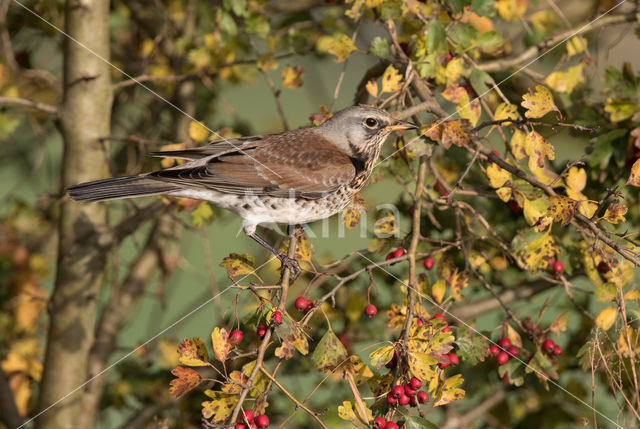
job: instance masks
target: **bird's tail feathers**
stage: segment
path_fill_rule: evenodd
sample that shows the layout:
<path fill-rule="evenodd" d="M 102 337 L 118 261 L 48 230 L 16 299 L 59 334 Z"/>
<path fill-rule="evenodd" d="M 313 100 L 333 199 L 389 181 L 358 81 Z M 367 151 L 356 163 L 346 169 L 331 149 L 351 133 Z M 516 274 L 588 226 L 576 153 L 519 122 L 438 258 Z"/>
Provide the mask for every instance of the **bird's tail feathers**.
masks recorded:
<path fill-rule="evenodd" d="M 166 193 L 177 190 L 176 186 L 170 183 L 152 179 L 145 175 L 138 175 L 136 176 L 130 176 L 106 179 L 82 183 L 68 188 L 68 192 L 71 198 L 78 201 L 94 202 L 117 199 L 156 195 Z"/>

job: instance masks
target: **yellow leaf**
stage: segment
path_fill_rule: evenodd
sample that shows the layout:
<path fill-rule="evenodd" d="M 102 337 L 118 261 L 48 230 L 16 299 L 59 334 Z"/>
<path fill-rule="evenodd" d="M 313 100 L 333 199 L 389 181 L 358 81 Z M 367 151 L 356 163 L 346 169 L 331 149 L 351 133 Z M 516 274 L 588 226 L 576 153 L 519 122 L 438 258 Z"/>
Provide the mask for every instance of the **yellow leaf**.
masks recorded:
<path fill-rule="evenodd" d="M 379 236 L 382 235 L 387 236 L 392 235 L 399 231 L 399 227 L 394 215 L 391 211 L 387 211 L 384 213 L 384 217 L 378 219 L 374 224 L 374 233 Z"/>
<path fill-rule="evenodd" d="M 477 123 L 481 115 L 481 108 L 479 100 L 475 99 L 471 101 L 467 92 L 465 90 L 465 93 L 459 97 L 458 102 L 457 112 L 462 119 L 467 119 L 470 123 L 471 126 L 475 126 Z"/>
<path fill-rule="evenodd" d="M 458 388 L 464 381 L 459 373 L 449 378 L 444 382 L 442 389 L 438 394 L 435 399 L 434 407 L 438 406 L 445 405 L 454 401 L 462 399 L 465 395 L 465 390 Z"/>
<path fill-rule="evenodd" d="M 372 365 L 378 369 L 379 369 L 386 364 L 391 361 L 394 355 L 394 348 L 391 344 L 380 348 L 370 353 L 369 357 Z"/>
<path fill-rule="evenodd" d="M 364 421 L 358 412 L 357 413 L 350 401 L 343 401 L 342 405 L 338 406 L 338 413 L 339 417 L 350 422 L 357 428 L 369 428 L 369 422 L 373 420 L 373 414 L 369 408 L 365 407 L 365 411 L 367 415 L 367 421 Z"/>
<path fill-rule="evenodd" d="M 507 336 L 511 342 L 511 343 L 520 348 L 522 347 L 522 341 L 521 337 L 517 331 L 509 324 L 507 324 Z"/>
<path fill-rule="evenodd" d="M 410 370 L 412 375 L 424 381 L 430 382 L 437 374 L 433 367 L 433 366 L 437 364 L 437 360 L 431 356 L 425 353 L 408 351 L 407 358 Z"/>
<path fill-rule="evenodd" d="M 548 86 L 558 92 L 571 94 L 570 93 L 578 86 L 584 83 L 583 68 L 582 64 L 571 67 L 566 71 L 558 71 L 550 74 L 544 81 Z"/>
<path fill-rule="evenodd" d="M 585 169 L 574 166 L 569 169 L 569 170 L 565 179 L 568 188 L 572 189 L 576 192 L 580 192 L 584 189 L 586 185 L 587 177 Z"/>
<path fill-rule="evenodd" d="M 361 385 L 369 379 L 374 376 L 373 372 L 369 368 L 359 357 L 355 355 L 351 355 L 347 364 L 343 366 L 345 372 L 352 374 L 356 385 Z"/>
<path fill-rule="evenodd" d="M 510 187 L 501 187 L 495 191 L 501 200 L 502 201 L 506 203 L 511 200 L 512 192 L 512 188 Z"/>
<path fill-rule="evenodd" d="M 193 366 L 209 366 L 207 350 L 201 338 L 195 337 L 191 340 L 185 338 L 179 346 L 178 346 L 179 362 L 184 365 Z"/>
<path fill-rule="evenodd" d="M 189 126 L 188 133 L 189 137 L 193 140 L 197 142 L 205 141 L 209 135 L 209 131 L 202 123 L 195 121 L 191 121 Z"/>
<path fill-rule="evenodd" d="M 215 357 L 221 362 L 225 361 L 229 353 L 233 347 L 233 344 L 229 340 L 229 333 L 226 329 L 222 328 L 215 327 L 211 335 L 212 343 Z"/>
<path fill-rule="evenodd" d="M 202 402 L 202 413 L 204 418 L 208 419 L 212 419 L 213 422 L 220 423 L 227 419 L 231 414 L 238 400 L 237 395 L 233 395 L 211 390 L 206 390 L 204 393 L 213 400 Z"/>
<path fill-rule="evenodd" d="M 469 142 L 469 137 L 462 127 L 462 121 L 458 120 L 454 120 L 452 121 L 448 121 L 442 124 L 442 134 L 441 141 L 446 150 L 453 144 L 461 147 Z"/>
<path fill-rule="evenodd" d="M 163 369 L 173 368 L 177 366 L 179 362 L 179 355 L 177 351 L 177 345 L 175 342 L 164 339 L 162 339 L 158 342 L 157 349 L 157 355 L 158 361 L 160 365 Z"/>
<path fill-rule="evenodd" d="M 367 213 L 368 206 L 365 200 L 358 193 L 351 202 L 343 209 L 342 214 L 342 220 L 344 224 L 348 229 L 352 229 L 360 222 L 362 215 Z"/>
<path fill-rule="evenodd" d="M 511 21 L 519 21 L 526 11 L 528 0 L 495 0 L 494 6 L 498 13 L 503 19 Z"/>
<path fill-rule="evenodd" d="M 491 187 L 496 188 L 501 188 L 508 181 L 510 177 L 510 173 L 506 170 L 503 169 L 499 166 L 497 164 L 491 163 L 486 169 L 489 180 Z"/>
<path fill-rule="evenodd" d="M 567 42 L 566 48 L 569 56 L 572 56 L 583 52 L 587 47 L 587 41 L 584 37 L 580 36 L 575 36 L 570 39 Z"/>
<path fill-rule="evenodd" d="M 628 357 L 631 355 L 637 356 L 640 352 L 640 343 L 639 339 L 638 332 L 631 327 L 626 325 L 626 329 L 621 329 L 619 338 L 617 344 L 619 349 L 623 356 Z M 631 346 L 631 349 L 628 347 Z"/>
<path fill-rule="evenodd" d="M 517 120 L 518 118 L 517 106 L 513 104 L 501 103 L 496 109 L 494 115 L 494 119 L 495 121 L 510 119 Z M 505 122 L 500 125 L 503 126 L 507 126 L 511 124 L 511 122 Z"/>
<path fill-rule="evenodd" d="M 282 359 L 288 359 L 294 356 L 294 350 L 298 350 L 303 355 L 308 354 L 309 348 L 307 339 L 303 331 L 294 323 L 290 324 L 291 325 L 284 324 L 277 328 L 277 331 L 282 340 L 282 345 L 275 350 L 274 354 Z"/>
<path fill-rule="evenodd" d="M 532 172 L 543 169 L 545 166 L 545 159 L 554 160 L 555 156 L 554 147 L 535 131 L 531 131 L 526 137 L 525 142 L 525 151 L 529 158 L 528 166 Z"/>
<path fill-rule="evenodd" d="M 516 160 L 522 160 L 527 156 L 525 148 L 526 134 L 519 130 L 515 130 L 510 141 L 511 146 L 513 154 Z"/>
<path fill-rule="evenodd" d="M 431 294 L 433 298 L 434 298 L 436 302 L 441 303 L 446 292 L 446 283 L 444 280 L 440 279 L 433 284 Z"/>
<path fill-rule="evenodd" d="M 613 224 L 617 224 L 620 222 L 625 222 L 625 218 L 624 216 L 629 209 L 625 206 L 620 204 L 618 200 L 614 200 L 608 207 L 603 217 L 604 219 Z"/>
<path fill-rule="evenodd" d="M 391 65 L 389 65 L 383 74 L 381 81 L 381 93 L 390 92 L 394 92 L 400 90 L 402 87 L 401 80 L 402 82 L 402 77 L 396 69 Z"/>
<path fill-rule="evenodd" d="M 631 185 L 636 187 L 640 187 L 640 159 L 637 159 L 632 166 L 630 176 L 627 182 L 628 185 Z"/>
<path fill-rule="evenodd" d="M 560 221 L 562 226 L 566 226 L 571 220 L 574 216 L 577 204 L 577 202 L 569 198 L 561 196 L 553 196 L 549 198 L 551 204 L 547 211 L 547 216 L 551 217 L 554 221 L 558 222 Z"/>
<path fill-rule="evenodd" d="M 272 52 L 268 52 L 260 55 L 256 63 L 256 67 L 261 71 L 266 72 L 277 69 L 278 63 L 275 57 Z"/>
<path fill-rule="evenodd" d="M 283 69 L 281 74 L 282 80 L 282 86 L 285 88 L 295 89 L 300 87 L 302 84 L 302 78 L 304 74 L 302 67 L 298 65 L 294 67 L 287 66 Z"/>
<path fill-rule="evenodd" d="M 462 76 L 465 70 L 465 66 L 464 61 L 461 57 L 456 57 L 447 63 L 445 70 L 446 80 L 447 85 L 451 85 L 457 82 Z"/>
<path fill-rule="evenodd" d="M 540 198 L 531 200 L 524 198 L 523 213 L 525 219 L 529 225 L 541 225 L 539 224 L 547 225 L 549 221 L 543 219 L 547 211 L 549 204 L 545 200 Z"/>
<path fill-rule="evenodd" d="M 317 50 L 324 53 L 329 53 L 335 56 L 334 60 L 337 62 L 345 61 L 357 48 L 349 36 L 339 33 L 332 36 L 321 36 L 317 42 Z"/>
<path fill-rule="evenodd" d="M 227 272 L 230 277 L 234 277 L 243 275 L 254 274 L 255 270 L 253 267 L 254 260 L 252 255 L 248 254 L 240 254 L 232 253 L 225 257 L 219 266 L 226 268 Z"/>
<path fill-rule="evenodd" d="M 459 103 L 459 98 L 466 94 L 468 100 L 468 97 L 466 89 L 459 85 L 455 84 L 446 87 L 444 91 L 441 93 L 442 97 L 449 101 L 453 103 Z"/>
<path fill-rule="evenodd" d="M 639 300 L 640 298 L 640 291 L 636 289 L 632 289 L 625 293 L 623 298 L 626 300 Z"/>
<path fill-rule="evenodd" d="M 565 331 L 569 320 L 569 315 L 568 311 L 564 311 L 564 312 L 557 316 L 551 324 L 549 328 L 551 332 L 555 333 L 557 335 Z"/>
<path fill-rule="evenodd" d="M 524 259 L 524 264 L 531 273 L 535 272 L 540 269 L 547 269 L 549 259 L 555 256 L 559 251 L 552 236 L 547 232 L 526 245 L 521 253 Z"/>
<path fill-rule="evenodd" d="M 610 329 L 613 325 L 615 321 L 617 314 L 617 310 L 612 307 L 607 307 L 602 310 L 596 318 L 595 322 L 597 326 L 604 330 Z"/>
<path fill-rule="evenodd" d="M 546 9 L 535 12 L 529 18 L 536 29 L 541 33 L 546 36 L 551 34 L 558 27 L 559 23 L 556 15 L 553 11 Z"/>
<path fill-rule="evenodd" d="M 366 87 L 367 92 L 373 97 L 377 97 L 378 93 L 378 86 L 377 81 L 373 80 L 371 80 L 367 82 Z"/>
<path fill-rule="evenodd" d="M 610 120 L 613 122 L 619 122 L 627 119 L 631 117 L 640 109 L 639 105 L 630 101 L 624 100 L 617 100 L 610 98 L 608 98 L 604 108 L 605 112 L 610 113 Z"/>
<path fill-rule="evenodd" d="M 468 285 L 468 280 L 469 282 L 468 275 L 464 272 L 458 272 L 456 268 L 450 280 L 451 289 L 450 293 L 452 298 L 457 301 L 460 301 L 464 299 L 461 293 L 463 289 L 465 289 Z"/>
<path fill-rule="evenodd" d="M 524 115 L 528 118 L 541 118 L 551 111 L 555 111 L 559 112 L 558 108 L 555 106 L 551 92 L 545 87 L 541 85 L 536 85 L 535 92 L 523 95 L 523 102 L 520 104 L 527 109 Z"/>

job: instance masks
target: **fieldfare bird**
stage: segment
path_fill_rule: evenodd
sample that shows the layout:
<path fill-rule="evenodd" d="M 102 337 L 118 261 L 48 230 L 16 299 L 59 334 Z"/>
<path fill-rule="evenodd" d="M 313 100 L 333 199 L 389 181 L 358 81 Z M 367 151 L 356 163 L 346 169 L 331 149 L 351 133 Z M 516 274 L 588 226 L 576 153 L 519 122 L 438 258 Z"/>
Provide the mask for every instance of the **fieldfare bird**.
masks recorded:
<path fill-rule="evenodd" d="M 202 147 L 176 151 L 156 152 L 150 155 L 190 160 L 184 164 L 151 173 L 88 182 L 69 187 L 69 194 L 74 200 L 91 202 L 162 194 L 208 201 L 237 214 L 243 218 L 243 231 L 280 259 L 282 264 L 290 269 L 295 279 L 301 270 L 296 261 L 285 256 L 255 233 L 257 225 L 264 223 L 302 224 L 326 218 L 342 210 L 367 182 L 385 140 L 394 131 L 416 129 L 414 124 L 396 119 L 387 112 L 376 108 L 361 106 L 352 106 L 339 112 L 317 127 L 303 128 L 276 134 L 220 140 Z"/>

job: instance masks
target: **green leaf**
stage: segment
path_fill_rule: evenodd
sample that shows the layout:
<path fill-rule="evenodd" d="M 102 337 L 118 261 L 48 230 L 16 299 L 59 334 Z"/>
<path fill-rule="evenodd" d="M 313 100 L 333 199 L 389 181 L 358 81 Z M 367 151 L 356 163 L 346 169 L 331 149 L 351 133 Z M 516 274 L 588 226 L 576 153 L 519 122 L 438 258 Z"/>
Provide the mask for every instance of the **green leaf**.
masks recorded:
<path fill-rule="evenodd" d="M 473 40 L 478 34 L 477 30 L 470 25 L 469 24 L 457 22 L 453 27 L 448 33 L 449 36 L 460 48 L 465 49 L 469 48 L 472 44 Z"/>
<path fill-rule="evenodd" d="M 427 38 L 426 47 L 428 54 L 432 54 L 438 51 L 443 43 L 445 42 L 446 36 L 446 31 L 443 23 L 440 20 L 434 19 L 427 24 L 426 34 Z"/>
<path fill-rule="evenodd" d="M 494 4 L 494 0 L 471 0 L 471 11 L 481 16 L 494 17 L 496 12 Z"/>
<path fill-rule="evenodd" d="M 265 17 L 260 14 L 257 14 L 250 17 L 245 20 L 245 28 L 247 33 L 256 35 L 259 37 L 265 38 L 269 33 L 271 28 L 269 21 Z"/>
<path fill-rule="evenodd" d="M 343 344 L 339 340 L 333 331 L 330 328 L 321 339 L 313 353 L 312 358 L 315 368 L 322 372 L 330 373 L 340 364 L 344 362 L 347 357 L 347 352 Z"/>
<path fill-rule="evenodd" d="M 504 46 L 505 42 L 503 38 L 497 32 L 493 31 L 489 31 L 480 35 L 476 40 L 476 45 L 482 52 L 493 55 L 496 55 L 501 52 Z"/>
<path fill-rule="evenodd" d="M 475 68 L 471 71 L 469 78 L 470 83 L 475 92 L 481 97 L 487 93 L 493 85 L 493 80 L 489 74 L 479 69 Z"/>
<path fill-rule="evenodd" d="M 377 36 L 371 41 L 370 49 L 371 53 L 375 55 L 380 58 L 386 58 L 389 54 L 389 44 L 388 39 Z"/>
<path fill-rule="evenodd" d="M 238 30 L 235 22 L 233 18 L 229 13 L 222 11 L 218 8 L 218 23 L 220 30 L 230 36 L 234 36 L 237 35 Z"/>
<path fill-rule="evenodd" d="M 595 295 L 598 302 L 610 302 L 614 300 L 617 295 L 617 289 L 614 283 L 609 282 L 599 285 L 597 285 L 595 289 Z"/>
<path fill-rule="evenodd" d="M 198 207 L 191 212 L 192 222 L 194 226 L 200 227 L 205 223 L 210 224 L 213 220 L 213 212 L 209 203 L 204 201 L 198 205 Z"/>
<path fill-rule="evenodd" d="M 423 418 L 416 416 L 409 416 L 405 421 L 404 427 L 407 429 L 439 429 L 439 426 Z"/>
<path fill-rule="evenodd" d="M 606 95 L 615 99 L 635 99 L 637 96 L 636 84 L 633 78 L 629 77 L 620 70 L 612 66 L 606 70 L 603 80 L 604 92 Z"/>
<path fill-rule="evenodd" d="M 468 362 L 472 366 L 477 365 L 479 361 L 481 362 L 485 360 L 485 358 L 487 347 L 487 343 L 484 337 L 478 334 L 475 330 L 471 330 L 466 326 L 460 326 L 457 331 L 456 339 L 454 342 L 458 347 L 457 354 L 464 360 Z"/>

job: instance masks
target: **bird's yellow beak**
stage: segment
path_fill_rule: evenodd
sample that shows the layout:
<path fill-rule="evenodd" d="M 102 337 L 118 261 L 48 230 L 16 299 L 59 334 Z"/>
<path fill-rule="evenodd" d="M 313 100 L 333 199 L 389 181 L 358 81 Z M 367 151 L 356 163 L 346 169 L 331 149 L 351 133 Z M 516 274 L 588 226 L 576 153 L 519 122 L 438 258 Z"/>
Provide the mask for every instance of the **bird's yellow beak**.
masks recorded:
<path fill-rule="evenodd" d="M 386 129 L 387 129 L 391 131 L 399 131 L 419 128 L 418 126 L 409 122 L 397 120 L 396 123 L 387 126 Z"/>

